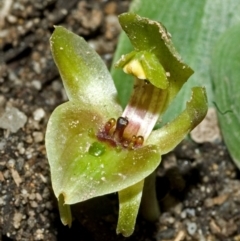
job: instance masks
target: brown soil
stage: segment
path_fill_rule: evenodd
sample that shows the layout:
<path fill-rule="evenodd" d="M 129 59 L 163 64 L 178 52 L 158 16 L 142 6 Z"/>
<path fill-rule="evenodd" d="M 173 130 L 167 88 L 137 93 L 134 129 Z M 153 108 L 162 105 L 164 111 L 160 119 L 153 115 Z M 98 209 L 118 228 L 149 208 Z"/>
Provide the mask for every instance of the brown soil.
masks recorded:
<path fill-rule="evenodd" d="M 53 25 L 62 25 L 76 33 L 85 37 L 109 66 L 115 49 L 120 28 L 117 22 L 117 15 L 128 10 L 129 1 L 115 1 L 93 0 L 89 1 L 73 0 L 9 0 L 0 2 L 0 116 L 1 120 L 0 141 L 0 240 L 15 240 L 20 241 L 39 240 L 52 241 L 57 240 L 100 241 L 122 240 L 169 241 L 191 240 L 212 241 L 240 241 L 240 175 L 238 170 L 231 160 L 224 144 L 220 143 L 205 143 L 200 145 L 190 141 L 185 141 L 171 153 L 165 156 L 162 163 L 158 169 L 157 191 L 162 213 L 157 224 L 148 223 L 139 216 L 134 234 L 129 238 L 125 238 L 115 233 L 117 217 L 117 194 L 97 198 L 72 207 L 76 218 L 71 229 L 63 226 L 60 222 L 55 198 L 51 188 L 50 176 L 44 143 L 44 135 L 48 118 L 55 107 L 66 100 L 66 96 L 56 68 L 52 59 L 49 47 L 49 38 L 53 30 Z"/>

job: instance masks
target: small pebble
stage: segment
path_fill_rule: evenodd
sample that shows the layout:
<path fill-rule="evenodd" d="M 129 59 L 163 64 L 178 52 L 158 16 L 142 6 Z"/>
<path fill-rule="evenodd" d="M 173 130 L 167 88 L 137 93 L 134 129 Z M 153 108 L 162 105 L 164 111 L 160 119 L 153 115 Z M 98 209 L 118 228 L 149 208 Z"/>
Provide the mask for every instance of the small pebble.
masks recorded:
<path fill-rule="evenodd" d="M 1 171 L 0 172 L 0 182 L 3 182 L 5 180 L 3 175 Z"/>
<path fill-rule="evenodd" d="M 6 100 L 4 96 L 2 95 L 0 95 L 0 108 L 4 107 L 4 106 L 6 102 Z M 0 111 L 1 113 L 1 108 Z"/>
<path fill-rule="evenodd" d="M 187 211 L 183 210 L 180 215 L 182 219 L 185 219 L 187 216 L 186 212 Z"/>
<path fill-rule="evenodd" d="M 38 80 L 33 80 L 32 82 L 32 86 L 37 90 L 41 90 L 42 86 L 41 82 Z"/>
<path fill-rule="evenodd" d="M 222 139 L 220 131 L 218 124 L 217 116 L 215 108 L 209 108 L 206 116 L 202 122 L 190 133 L 191 137 L 194 141 L 198 143 L 211 142 L 215 142 L 217 143 L 221 141 Z"/>
<path fill-rule="evenodd" d="M 22 184 L 22 179 L 19 174 L 17 170 L 13 169 L 11 169 L 11 171 L 12 177 L 16 185 L 19 186 L 20 184 L 21 182 Z"/>
<path fill-rule="evenodd" d="M 36 132 L 38 131 L 34 132 L 33 133 L 34 142 L 37 143 L 42 142 L 44 138 L 44 136 L 42 132 Z"/>
<path fill-rule="evenodd" d="M 13 225 L 15 229 L 19 229 L 20 225 L 21 225 L 21 221 L 23 216 L 21 213 L 17 212 L 14 214 L 13 221 Z"/>
<path fill-rule="evenodd" d="M 8 168 L 13 168 L 15 165 L 15 160 L 14 159 L 10 159 L 7 164 L 8 166 Z"/>
<path fill-rule="evenodd" d="M 34 208 L 38 207 L 38 203 L 35 201 L 31 201 L 30 204 L 31 207 Z"/>
<path fill-rule="evenodd" d="M 35 240 L 44 240 L 44 230 L 42 229 L 37 229 L 35 233 Z"/>
<path fill-rule="evenodd" d="M 156 237 L 154 237 L 158 240 L 167 239 L 173 239 L 175 235 L 176 231 L 175 229 L 169 228 L 164 230 L 163 230 L 157 233 Z"/>
<path fill-rule="evenodd" d="M 0 142 L 0 151 L 4 150 L 7 143 L 5 139 L 2 139 Z"/>
<path fill-rule="evenodd" d="M 18 143 L 17 148 L 17 150 L 18 150 L 20 154 L 24 154 L 25 152 L 24 144 L 22 142 Z"/>
<path fill-rule="evenodd" d="M 0 199 L 0 206 L 2 206 L 6 205 L 6 201 L 5 200 L 7 196 L 5 195 L 3 196 L 1 196 Z"/>
<path fill-rule="evenodd" d="M 17 22 L 17 18 L 16 17 L 12 15 L 8 15 L 7 18 L 6 18 L 9 23 L 13 24 Z"/>
<path fill-rule="evenodd" d="M 63 87 L 63 85 L 59 82 L 61 81 L 53 81 L 52 85 L 52 89 L 56 92 L 61 91 Z"/>
<path fill-rule="evenodd" d="M 41 121 L 45 116 L 45 110 L 44 112 L 43 108 L 39 108 L 37 109 L 33 112 L 33 116 L 34 120 L 39 121 Z"/>
<path fill-rule="evenodd" d="M 195 209 L 188 208 L 186 209 L 185 210 L 188 216 L 189 215 L 191 217 L 195 217 Z"/>
<path fill-rule="evenodd" d="M 110 3 L 107 3 L 104 10 L 107 15 L 112 14 L 114 14 L 116 12 L 117 8 L 117 3 L 113 2 L 108 2 Z"/>
<path fill-rule="evenodd" d="M 121 28 L 119 23 L 118 20 L 117 16 L 113 15 L 108 15 L 107 17 L 106 15 L 105 22 L 106 20 L 106 25 L 105 38 L 109 40 L 113 39 L 115 37 L 119 34 Z"/>
<path fill-rule="evenodd" d="M 17 109 L 18 108 L 12 107 L 6 107 L 5 111 L 0 117 L 0 128 L 6 129 L 13 133 L 15 133 L 21 128 L 24 126 L 27 120 L 27 116 L 22 112 Z"/>
<path fill-rule="evenodd" d="M 197 231 L 197 227 L 196 223 L 192 222 L 188 222 L 190 223 L 187 223 L 187 231 L 189 234 L 189 235 L 193 236 L 196 232 Z"/>
<path fill-rule="evenodd" d="M 31 193 L 28 198 L 31 200 L 34 200 L 36 196 L 35 193 Z"/>
<path fill-rule="evenodd" d="M 36 193 L 36 198 L 38 201 L 42 201 L 42 196 L 38 193 Z"/>

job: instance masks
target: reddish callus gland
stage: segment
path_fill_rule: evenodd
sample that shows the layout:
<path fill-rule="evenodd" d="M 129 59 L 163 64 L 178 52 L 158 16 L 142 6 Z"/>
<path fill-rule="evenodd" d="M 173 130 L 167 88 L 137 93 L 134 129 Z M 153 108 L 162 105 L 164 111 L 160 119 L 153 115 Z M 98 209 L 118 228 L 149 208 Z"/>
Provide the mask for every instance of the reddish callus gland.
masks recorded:
<path fill-rule="evenodd" d="M 104 129 L 105 130 L 100 131 L 97 136 L 100 141 L 104 141 L 109 143 L 110 145 L 115 146 L 120 146 L 127 149 L 132 150 L 141 147 L 144 141 L 144 139 L 142 136 L 138 136 L 134 135 L 129 139 L 124 137 L 124 131 L 129 123 L 127 118 L 122 117 L 118 117 L 117 121 L 113 118 L 109 119 L 107 123 L 105 124 Z"/>

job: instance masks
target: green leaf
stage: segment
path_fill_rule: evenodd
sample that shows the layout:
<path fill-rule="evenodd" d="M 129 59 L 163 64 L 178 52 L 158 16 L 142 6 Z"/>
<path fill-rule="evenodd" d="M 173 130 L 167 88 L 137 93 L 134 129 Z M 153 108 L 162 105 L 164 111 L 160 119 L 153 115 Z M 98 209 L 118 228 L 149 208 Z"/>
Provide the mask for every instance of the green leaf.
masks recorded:
<path fill-rule="evenodd" d="M 106 66 L 99 56 L 88 44 L 84 39 L 62 27 L 56 27 L 50 41 L 52 54 L 55 62 L 59 70 L 69 100 L 81 100 L 83 104 L 86 103 L 89 107 L 98 105 L 99 109 L 105 108 L 112 110 L 120 109 L 117 102 L 117 93 L 110 74 L 106 67 Z"/>
<path fill-rule="evenodd" d="M 123 236 L 128 237 L 133 233 L 138 212 L 141 200 L 144 181 L 145 180 L 142 180 L 134 185 L 120 191 L 119 192 L 119 215 L 117 229 L 117 234 L 121 233 Z"/>
<path fill-rule="evenodd" d="M 159 151 L 163 154 L 165 154 L 169 152 L 179 144 L 192 129 L 193 129 L 202 121 L 206 114 L 208 109 L 207 102 L 206 92 L 205 88 L 197 87 L 193 87 L 192 92 L 191 99 L 187 103 L 186 109 L 176 118 L 161 128 L 153 131 L 147 140 L 146 144 L 156 145 L 159 147 Z"/>
<path fill-rule="evenodd" d="M 64 198 L 65 204 L 73 204 L 79 202 L 98 196 L 119 191 L 137 183 L 152 173 L 156 168 L 160 162 L 160 154 L 157 147 L 150 145 L 130 151 L 126 149 L 119 150 L 119 148 L 113 147 L 106 143 L 104 148 L 101 147 L 102 141 L 99 145 L 95 145 L 98 141 L 97 137 L 91 133 L 97 133 L 98 131 L 108 119 L 105 120 L 104 116 L 98 115 L 93 111 L 89 109 L 82 110 L 80 102 L 76 102 L 70 101 L 56 108 L 51 116 L 47 127 L 46 140 L 46 147 L 51 170 L 51 174 L 53 189 L 56 196 L 64 194 Z"/>
<path fill-rule="evenodd" d="M 175 47 L 187 64 L 193 68 L 195 72 L 185 85 L 164 115 L 163 122 L 170 121 L 173 115 L 175 116 L 182 111 L 189 95 L 192 87 L 200 84 L 206 87 L 209 103 L 212 102 L 213 98 L 209 69 L 212 50 L 221 34 L 239 21 L 240 4 L 240 0 L 207 0 L 201 1 L 183 0 L 154 0 L 150 1 L 140 0 L 133 0 L 129 10 L 142 16 L 162 22 L 170 33 Z M 115 83 L 119 93 L 121 105 L 125 106 L 130 95 L 132 82 L 132 77 L 125 74 L 121 70 L 112 68 L 112 72 Z M 114 63 L 123 55 L 133 50 L 132 46 L 125 33 L 122 33 L 120 37 L 119 42 L 114 59 Z"/>
<path fill-rule="evenodd" d="M 229 29 L 221 38 L 214 49 L 212 59 L 211 66 L 212 78 L 214 86 L 215 100 L 219 109 L 222 111 L 232 111 L 225 114 L 218 112 L 218 116 L 222 133 L 224 140 L 233 159 L 238 167 L 240 168 L 240 150 L 239 146 L 240 128 L 240 84 L 239 86 L 240 75 L 240 23 L 235 26 Z"/>

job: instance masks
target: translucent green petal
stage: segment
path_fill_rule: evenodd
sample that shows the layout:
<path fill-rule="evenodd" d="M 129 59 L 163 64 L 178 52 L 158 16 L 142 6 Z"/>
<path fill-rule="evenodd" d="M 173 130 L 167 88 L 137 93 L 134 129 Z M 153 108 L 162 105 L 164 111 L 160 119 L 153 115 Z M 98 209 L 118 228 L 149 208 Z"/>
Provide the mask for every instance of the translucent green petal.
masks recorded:
<path fill-rule="evenodd" d="M 88 109 L 82 109 L 77 101 L 66 103 L 58 107 L 53 113 L 48 124 L 46 136 L 46 147 L 51 170 L 52 183 L 54 192 L 57 197 L 61 194 L 64 194 L 65 204 L 72 204 L 86 200 L 91 198 L 109 193 L 116 192 L 131 186 L 140 181 L 153 172 L 160 162 L 160 154 L 157 147 L 151 145 L 130 151 L 126 149 L 121 150 L 103 142 L 99 142 L 94 134 L 98 131 L 109 118 L 111 113 L 104 117 L 94 110 Z"/>
<path fill-rule="evenodd" d="M 69 225 L 67 226 L 71 227 L 72 221 L 71 207 L 68 205 L 64 203 L 64 194 L 60 194 L 58 198 L 58 205 L 61 221 L 64 225 Z"/>
<path fill-rule="evenodd" d="M 164 69 L 157 58 L 153 53 L 146 51 L 132 51 L 132 52 L 121 57 L 121 58 L 115 65 L 115 67 L 119 68 L 123 68 L 123 69 L 126 73 L 131 74 L 135 76 L 140 79 L 144 79 L 149 80 L 152 84 L 158 88 L 165 89 L 168 87 L 169 83 Z M 135 71 L 134 69 L 135 66 Z"/>
<path fill-rule="evenodd" d="M 134 185 L 120 191 L 119 192 L 119 215 L 117 229 L 117 234 L 121 233 L 123 236 L 127 237 L 131 235 L 133 233 L 137 216 L 141 200 L 144 181 L 145 180 L 142 180 Z"/>
<path fill-rule="evenodd" d="M 66 92 L 68 96 L 69 100 L 80 100 L 87 103 L 89 105 L 97 105 L 101 108 L 103 105 L 107 106 L 111 109 L 115 108 L 119 108 L 116 102 L 117 94 L 114 84 L 105 64 L 93 49 L 88 44 L 84 39 L 62 27 L 56 27 L 50 41 L 53 57 L 61 75 Z"/>
<path fill-rule="evenodd" d="M 152 132 L 148 139 L 147 138 L 146 144 L 150 144 L 157 145 L 159 148 L 161 153 L 164 154 L 168 153 L 170 151 L 184 139 L 186 135 L 200 123 L 205 116 L 208 110 L 206 92 L 205 88 L 199 87 L 193 87 L 192 90 L 192 94 L 191 98 L 189 102 L 187 102 L 187 106 L 185 110 L 175 119 L 166 125 L 159 129 Z"/>
<path fill-rule="evenodd" d="M 142 60 L 142 64 L 143 68 L 146 72 L 147 78 L 152 84 L 158 88 L 163 89 L 167 89 L 165 88 L 169 87 L 169 82 L 164 69 L 160 63 L 159 62 L 157 58 L 154 54 L 150 52 L 146 52 L 144 55 L 144 57 Z"/>

